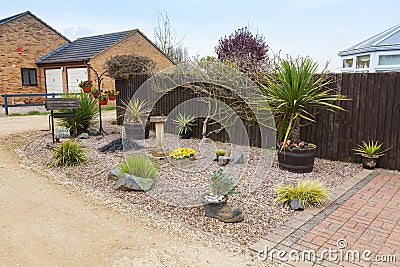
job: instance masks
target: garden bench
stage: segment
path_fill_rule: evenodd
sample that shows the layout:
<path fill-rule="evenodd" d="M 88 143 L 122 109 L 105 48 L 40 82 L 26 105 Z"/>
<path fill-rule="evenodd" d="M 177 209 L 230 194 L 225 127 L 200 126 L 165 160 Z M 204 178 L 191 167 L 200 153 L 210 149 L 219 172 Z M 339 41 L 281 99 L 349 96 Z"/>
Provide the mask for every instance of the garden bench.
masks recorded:
<path fill-rule="evenodd" d="M 77 135 L 77 131 L 75 115 L 75 109 L 80 109 L 80 102 L 78 98 L 47 98 L 45 102 L 45 107 L 47 111 L 51 110 L 51 113 L 49 117 L 49 124 L 51 123 L 52 139 L 53 143 L 55 142 L 54 133 L 54 118 L 72 118 L 73 120 L 73 128 L 75 136 Z M 72 110 L 72 112 L 70 112 L 54 113 L 55 110 Z"/>

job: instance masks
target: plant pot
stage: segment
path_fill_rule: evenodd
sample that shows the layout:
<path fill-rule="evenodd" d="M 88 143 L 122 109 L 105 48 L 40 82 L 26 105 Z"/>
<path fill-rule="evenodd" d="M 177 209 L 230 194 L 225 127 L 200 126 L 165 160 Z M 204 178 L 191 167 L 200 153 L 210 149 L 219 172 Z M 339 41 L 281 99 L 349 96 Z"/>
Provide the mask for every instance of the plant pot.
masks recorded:
<path fill-rule="evenodd" d="M 99 99 L 100 106 L 101 105 L 107 105 L 108 101 L 109 100 L 101 100 Z"/>
<path fill-rule="evenodd" d="M 90 93 L 91 91 L 91 87 L 83 87 L 82 89 L 84 93 Z"/>
<path fill-rule="evenodd" d="M 96 91 L 96 93 L 92 93 L 92 95 L 94 98 L 98 98 L 98 94 L 99 95 Z"/>
<path fill-rule="evenodd" d="M 376 167 L 378 159 L 378 157 L 374 157 L 362 156 L 362 162 L 363 168 L 368 169 L 374 169 Z"/>
<path fill-rule="evenodd" d="M 181 139 L 190 139 L 191 135 L 191 131 L 187 131 L 185 132 L 180 134 Z"/>
<path fill-rule="evenodd" d="M 141 123 L 137 123 L 125 122 L 122 124 L 124 125 L 125 135 L 127 139 L 136 140 L 140 140 L 145 139 L 145 131 L 146 125 L 144 128 Z"/>
<path fill-rule="evenodd" d="M 312 171 L 314 163 L 315 153 L 316 148 L 310 148 L 312 149 L 300 150 L 278 150 L 278 156 L 279 168 L 287 170 L 296 173 L 307 173 Z"/>
<path fill-rule="evenodd" d="M 109 95 L 109 100 L 116 100 L 116 95 Z"/>
<path fill-rule="evenodd" d="M 179 159 L 169 158 L 170 162 L 175 166 L 179 168 L 185 168 L 190 166 L 194 164 L 193 161 L 195 160 L 195 156 L 189 158 Z"/>

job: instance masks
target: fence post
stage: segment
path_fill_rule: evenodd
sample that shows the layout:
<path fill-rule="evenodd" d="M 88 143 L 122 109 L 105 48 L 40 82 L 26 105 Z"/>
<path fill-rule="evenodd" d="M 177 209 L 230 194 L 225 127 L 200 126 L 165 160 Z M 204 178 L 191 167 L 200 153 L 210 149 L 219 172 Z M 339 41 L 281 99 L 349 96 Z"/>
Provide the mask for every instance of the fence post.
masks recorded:
<path fill-rule="evenodd" d="M 4 105 L 5 109 L 5 113 L 8 117 L 8 105 L 7 94 L 5 94 L 3 95 L 4 99 Z"/>

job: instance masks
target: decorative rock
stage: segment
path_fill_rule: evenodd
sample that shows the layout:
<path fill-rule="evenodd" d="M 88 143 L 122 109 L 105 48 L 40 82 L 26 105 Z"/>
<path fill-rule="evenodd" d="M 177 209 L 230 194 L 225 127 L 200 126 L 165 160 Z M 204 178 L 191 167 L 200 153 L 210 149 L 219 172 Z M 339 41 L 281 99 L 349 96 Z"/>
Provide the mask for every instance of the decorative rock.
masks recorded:
<path fill-rule="evenodd" d="M 292 185 L 293 187 L 297 187 L 297 182 L 293 181 L 286 181 L 288 180 L 284 181 L 284 184 L 287 185 Z"/>
<path fill-rule="evenodd" d="M 145 191 L 149 190 L 154 183 L 154 180 L 150 178 L 146 178 L 136 177 L 130 174 L 124 173 L 115 184 L 113 188 L 115 189 L 113 190 L 118 190 L 118 189 L 127 191 L 134 190 L 141 191 Z"/>
<path fill-rule="evenodd" d="M 303 211 L 304 209 L 304 203 L 300 200 L 293 200 L 290 202 L 290 206 L 292 210 L 299 211 Z"/>
<path fill-rule="evenodd" d="M 243 154 L 242 152 L 239 152 L 236 156 L 231 159 L 232 163 L 235 164 L 243 164 L 245 163 L 244 159 Z"/>
<path fill-rule="evenodd" d="M 218 159 L 218 165 L 223 166 L 227 165 L 229 162 L 230 158 L 226 156 L 219 156 Z"/>
<path fill-rule="evenodd" d="M 98 131 L 94 129 L 90 129 L 88 132 L 89 136 L 98 136 L 99 134 L 99 132 Z"/>
<path fill-rule="evenodd" d="M 121 170 L 119 169 L 113 169 L 109 171 L 108 177 L 109 179 L 114 181 L 118 181 L 122 175 Z"/>
<path fill-rule="evenodd" d="M 113 152 L 116 150 L 123 150 L 125 146 L 126 151 L 127 150 L 134 148 L 136 150 L 140 150 L 146 148 L 142 146 L 133 141 L 128 139 L 124 139 L 124 142 L 122 138 L 118 138 L 105 145 L 104 146 L 99 148 L 98 151 L 103 152 L 108 152 L 106 151 Z"/>
<path fill-rule="evenodd" d="M 116 130 L 113 130 L 113 132 L 112 130 L 110 134 L 120 134 L 120 132 Z"/>
<path fill-rule="evenodd" d="M 59 139 L 62 138 L 69 138 L 70 136 L 70 132 L 66 127 L 62 126 L 58 126 L 56 130 L 55 137 Z"/>
<path fill-rule="evenodd" d="M 87 133 L 82 133 L 76 137 L 78 138 L 76 139 L 88 139 L 89 138 L 89 134 Z"/>

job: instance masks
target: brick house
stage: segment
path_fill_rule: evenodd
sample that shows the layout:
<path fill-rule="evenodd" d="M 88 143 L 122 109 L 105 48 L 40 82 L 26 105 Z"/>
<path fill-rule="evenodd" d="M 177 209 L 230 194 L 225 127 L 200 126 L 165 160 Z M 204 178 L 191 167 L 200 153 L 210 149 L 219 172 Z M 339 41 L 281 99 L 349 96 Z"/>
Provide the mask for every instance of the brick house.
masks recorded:
<path fill-rule="evenodd" d="M 34 61 L 57 48 L 70 42 L 69 40 L 30 12 L 28 11 L 0 20 L 0 95 L 6 93 L 43 93 L 46 91 L 44 78 Z"/>
<path fill-rule="evenodd" d="M 76 86 L 80 81 L 89 79 L 95 81 L 95 75 L 86 67 L 87 63 L 99 72 L 103 72 L 106 60 L 116 55 L 131 54 L 146 56 L 156 62 L 158 70 L 169 67 L 175 64 L 143 34 L 138 30 L 133 30 L 88 37 L 80 38 L 72 42 L 28 11 L 0 20 L 0 95 L 6 93 L 47 93 L 76 92 L 80 89 Z M 114 80 L 105 76 L 101 87 L 106 90 L 115 89 Z"/>

